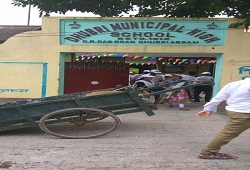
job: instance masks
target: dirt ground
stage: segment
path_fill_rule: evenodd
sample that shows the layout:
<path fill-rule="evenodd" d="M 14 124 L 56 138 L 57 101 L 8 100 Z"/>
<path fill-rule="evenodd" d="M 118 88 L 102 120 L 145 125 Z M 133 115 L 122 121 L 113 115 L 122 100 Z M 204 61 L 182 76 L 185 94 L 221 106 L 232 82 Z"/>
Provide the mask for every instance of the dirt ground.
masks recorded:
<path fill-rule="evenodd" d="M 216 113 L 207 119 L 202 119 L 195 117 L 195 113 L 201 109 L 203 103 L 189 103 L 190 111 L 181 111 L 176 108 L 167 108 L 163 105 L 159 105 L 159 109 L 155 111 L 156 115 L 149 117 L 143 112 L 121 115 L 119 117 L 122 123 L 118 130 L 103 137 L 91 139 L 63 139 L 48 135 L 37 128 L 15 130 L 11 131 L 1 132 L 0 165 L 0 169 L 21 170 L 104 170 L 133 170 L 137 169 L 142 170 L 180 170 L 184 169 L 193 170 L 215 170 L 219 169 L 226 170 L 249 170 L 250 164 L 250 151 L 249 147 L 250 139 L 250 131 L 247 131 L 222 149 L 223 152 L 237 154 L 240 158 L 233 160 L 202 160 L 196 157 L 200 151 L 209 141 L 223 126 L 228 119 L 226 115 Z"/>

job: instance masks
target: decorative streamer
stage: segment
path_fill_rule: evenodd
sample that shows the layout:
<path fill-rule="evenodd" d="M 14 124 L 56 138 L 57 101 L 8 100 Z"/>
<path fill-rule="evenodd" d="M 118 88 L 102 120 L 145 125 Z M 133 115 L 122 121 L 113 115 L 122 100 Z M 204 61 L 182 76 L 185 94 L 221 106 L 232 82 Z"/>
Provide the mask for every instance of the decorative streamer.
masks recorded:
<path fill-rule="evenodd" d="M 162 57 L 159 57 L 158 60 L 159 61 L 163 59 Z"/>
<path fill-rule="evenodd" d="M 188 61 L 188 59 L 182 59 L 182 62 L 184 62 Z"/>
<path fill-rule="evenodd" d="M 178 59 L 178 58 L 174 61 L 177 62 L 181 60 L 182 59 Z"/>
<path fill-rule="evenodd" d="M 150 57 L 148 56 L 144 56 L 143 59 L 144 60 Z"/>
<path fill-rule="evenodd" d="M 134 56 L 133 59 L 141 58 L 140 57 L 140 56 Z"/>
<path fill-rule="evenodd" d="M 174 60 L 174 58 L 168 58 L 168 61 L 170 61 Z"/>
<path fill-rule="evenodd" d="M 151 56 L 150 61 L 154 61 L 156 58 L 157 57 L 152 57 Z"/>
<path fill-rule="evenodd" d="M 207 60 L 202 60 L 202 64 L 206 63 L 207 62 L 209 61 Z"/>
<path fill-rule="evenodd" d="M 210 60 L 210 63 L 216 63 L 216 60 Z"/>
<path fill-rule="evenodd" d="M 202 60 L 197 60 L 197 63 L 198 65 L 201 61 Z"/>
<path fill-rule="evenodd" d="M 191 59 L 188 61 L 192 63 L 193 61 L 194 63 L 196 59 Z"/>
<path fill-rule="evenodd" d="M 122 53 L 118 53 L 114 56 L 119 57 L 123 57 L 123 54 Z"/>
<path fill-rule="evenodd" d="M 128 54 L 124 54 L 124 55 L 121 56 L 123 57 L 128 57 L 129 55 Z"/>

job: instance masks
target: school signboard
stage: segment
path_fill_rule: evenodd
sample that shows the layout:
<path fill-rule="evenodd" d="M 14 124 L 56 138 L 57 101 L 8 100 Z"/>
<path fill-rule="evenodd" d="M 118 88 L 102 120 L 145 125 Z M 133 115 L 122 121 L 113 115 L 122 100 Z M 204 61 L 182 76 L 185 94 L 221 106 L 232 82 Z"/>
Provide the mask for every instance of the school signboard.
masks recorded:
<path fill-rule="evenodd" d="M 228 24 L 226 20 L 84 20 L 78 19 L 72 20 L 62 19 L 60 22 L 60 44 L 65 45 L 101 45 L 124 46 L 195 46 L 224 46 L 226 34 Z"/>

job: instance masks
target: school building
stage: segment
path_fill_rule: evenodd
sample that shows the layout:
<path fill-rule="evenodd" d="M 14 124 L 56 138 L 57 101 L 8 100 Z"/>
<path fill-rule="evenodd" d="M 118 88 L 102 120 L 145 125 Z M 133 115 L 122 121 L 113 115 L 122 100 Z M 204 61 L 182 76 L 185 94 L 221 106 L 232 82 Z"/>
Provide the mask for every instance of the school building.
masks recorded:
<path fill-rule="evenodd" d="M 129 70 L 133 70 L 140 73 L 145 69 L 158 69 L 164 73 L 187 73 L 190 71 L 196 71 L 198 77 L 202 71 L 207 71 L 211 72 L 215 79 L 214 94 L 216 94 L 222 86 L 229 82 L 246 78 L 249 74 L 250 68 L 249 44 L 250 33 L 242 27 L 232 28 L 229 26 L 243 21 L 239 19 L 227 18 L 171 18 L 149 17 L 142 18 L 130 17 L 126 18 L 120 17 L 93 17 L 89 18 L 81 17 L 42 17 L 42 26 L 35 26 L 25 27 L 20 31 L 12 32 L 14 35 L 3 39 L 3 29 L 7 27 L 0 26 L 0 74 L 1 78 L 0 95 L 0 101 L 6 101 L 45 97 L 85 91 L 116 87 L 114 86 L 119 85 L 127 86 Z"/>

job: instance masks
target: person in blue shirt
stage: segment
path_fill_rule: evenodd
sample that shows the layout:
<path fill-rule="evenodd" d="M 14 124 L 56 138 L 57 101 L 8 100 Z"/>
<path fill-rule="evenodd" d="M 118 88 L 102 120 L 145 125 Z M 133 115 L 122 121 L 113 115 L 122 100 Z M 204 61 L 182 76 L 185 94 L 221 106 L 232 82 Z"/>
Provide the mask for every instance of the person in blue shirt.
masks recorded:
<path fill-rule="evenodd" d="M 228 143 L 233 139 L 240 135 L 241 133 L 250 128 L 250 78 L 245 78 L 247 79 L 232 82 L 224 86 L 211 101 L 205 104 L 203 110 L 196 114 L 198 117 L 205 118 L 209 117 L 212 113 L 213 109 L 220 103 L 225 99 L 227 104 L 225 108 L 230 119 L 224 127 L 219 133 L 201 152 L 198 157 L 202 159 L 234 159 L 238 156 L 222 153 L 219 152 L 222 146 L 226 145 Z"/>

